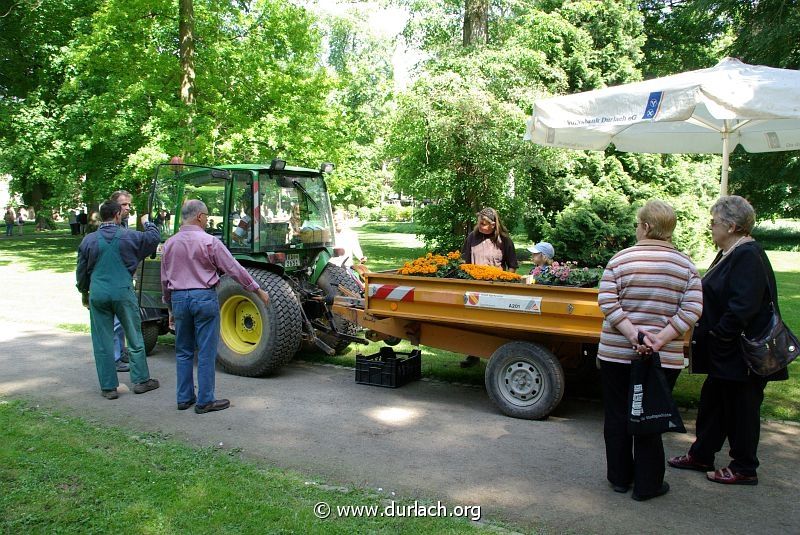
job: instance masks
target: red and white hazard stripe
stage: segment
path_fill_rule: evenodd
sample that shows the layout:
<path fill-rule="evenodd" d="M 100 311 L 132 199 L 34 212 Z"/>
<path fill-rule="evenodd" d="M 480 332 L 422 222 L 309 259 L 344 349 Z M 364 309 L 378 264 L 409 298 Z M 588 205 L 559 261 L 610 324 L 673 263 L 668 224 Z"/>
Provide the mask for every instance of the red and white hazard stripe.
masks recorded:
<path fill-rule="evenodd" d="M 414 287 L 406 286 L 400 286 L 384 284 L 369 284 L 369 297 L 371 298 L 392 301 L 397 301 L 414 302 Z"/>

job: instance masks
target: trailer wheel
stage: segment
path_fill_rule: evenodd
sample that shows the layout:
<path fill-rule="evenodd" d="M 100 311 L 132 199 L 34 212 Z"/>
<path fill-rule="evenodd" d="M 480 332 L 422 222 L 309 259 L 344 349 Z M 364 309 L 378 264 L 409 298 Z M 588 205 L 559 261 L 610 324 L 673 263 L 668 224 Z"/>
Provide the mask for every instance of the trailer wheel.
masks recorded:
<path fill-rule="evenodd" d="M 159 334 L 159 326 L 157 322 L 153 321 L 149 321 L 141 324 L 141 328 L 144 344 L 145 352 L 147 356 L 151 355 L 154 351 Z"/>
<path fill-rule="evenodd" d="M 563 369 L 555 356 L 542 346 L 529 342 L 509 342 L 497 349 L 490 359 L 485 371 L 485 385 L 490 398 L 500 409 L 505 414 L 512 417 L 526 419 L 544 419 L 552 412 L 562 399 L 565 381 Z"/>
<path fill-rule="evenodd" d="M 326 293 L 326 303 L 330 306 L 333 302 L 334 297 L 341 294 L 338 288 L 339 284 L 356 294 L 361 295 L 362 291 L 357 282 L 350 277 L 344 268 L 332 264 L 328 264 L 323 271 L 316 284 Z M 360 329 L 359 325 L 349 321 L 333 313 L 334 327 L 338 332 L 352 336 L 356 336 Z M 341 354 L 345 352 L 350 345 L 349 341 L 337 337 L 322 335 L 320 336 L 329 345 L 334 348 L 337 354 Z"/>
<path fill-rule="evenodd" d="M 216 289 L 220 305 L 220 341 L 218 349 L 218 361 L 223 369 L 232 374 L 242 376 L 259 376 L 273 373 L 293 357 L 300 345 L 302 320 L 300 306 L 294 293 L 288 283 L 279 276 L 263 269 L 247 268 L 249 273 L 270 296 L 269 305 L 265 305 L 255 294 L 246 290 L 230 277 L 223 277 Z"/>

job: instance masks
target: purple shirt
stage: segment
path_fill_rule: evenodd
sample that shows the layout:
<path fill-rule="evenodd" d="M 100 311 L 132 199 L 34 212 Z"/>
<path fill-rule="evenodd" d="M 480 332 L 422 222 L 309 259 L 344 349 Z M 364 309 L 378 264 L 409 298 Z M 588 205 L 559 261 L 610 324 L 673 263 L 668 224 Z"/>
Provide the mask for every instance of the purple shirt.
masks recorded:
<path fill-rule="evenodd" d="M 219 239 L 207 233 L 197 225 L 189 224 L 181 227 L 179 232 L 165 242 L 161 260 L 161 275 L 163 300 L 168 306 L 171 302 L 171 291 L 178 290 L 212 288 L 219 282 L 220 273 L 229 275 L 246 289 L 250 291 L 259 290 L 259 285 L 251 276 L 235 259 Z"/>

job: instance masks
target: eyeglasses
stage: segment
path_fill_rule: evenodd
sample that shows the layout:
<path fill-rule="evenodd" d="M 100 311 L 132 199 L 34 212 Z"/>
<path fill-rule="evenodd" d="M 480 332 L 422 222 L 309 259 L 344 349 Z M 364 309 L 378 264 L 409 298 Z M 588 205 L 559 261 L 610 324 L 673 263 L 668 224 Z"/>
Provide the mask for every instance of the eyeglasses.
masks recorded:
<path fill-rule="evenodd" d="M 496 223 L 486 220 L 482 220 L 478 223 L 482 226 L 496 226 Z"/>
<path fill-rule="evenodd" d="M 198 218 L 201 215 L 206 215 L 204 216 L 208 217 L 208 212 L 202 212 L 198 214 Z"/>

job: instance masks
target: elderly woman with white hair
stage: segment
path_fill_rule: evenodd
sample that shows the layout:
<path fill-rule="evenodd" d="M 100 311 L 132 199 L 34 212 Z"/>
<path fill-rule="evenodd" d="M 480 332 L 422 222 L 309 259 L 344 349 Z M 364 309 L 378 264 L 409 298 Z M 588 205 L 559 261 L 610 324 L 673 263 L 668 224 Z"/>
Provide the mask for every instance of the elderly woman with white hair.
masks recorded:
<path fill-rule="evenodd" d="M 669 491 L 669 485 L 664 481 L 665 461 L 661 434 L 631 435 L 628 430 L 628 405 L 632 362 L 644 348 L 639 342 L 639 336 L 643 334 L 646 346 L 660 353 L 660 362 L 671 389 L 684 365 L 683 336 L 696 323 L 702 312 L 703 304 L 701 281 L 693 262 L 670 242 L 676 225 L 675 211 L 667 203 L 654 199 L 648 201 L 637 213 L 636 244 L 615 254 L 605 268 L 598 292 L 598 304 L 605 317 L 598 347 L 605 416 L 604 421 L 604 436 L 606 448 L 607 478 L 614 491 L 623 493 L 633 487 L 632 499 L 642 501 L 660 496 Z"/>
<path fill-rule="evenodd" d="M 756 485 L 758 481 L 756 470 L 759 465 L 757 453 L 760 431 L 760 410 L 766 384 L 769 380 L 784 380 L 788 378 L 787 370 L 783 369 L 768 377 L 756 376 L 746 365 L 738 339 L 743 333 L 749 337 L 763 331 L 772 317 L 771 302 L 778 306 L 775 276 L 769 260 L 761 247 L 750 234 L 755 222 L 755 213 L 749 202 L 739 196 L 723 196 L 712 206 L 710 228 L 713 241 L 720 250 L 702 280 L 704 311 L 693 336 L 693 373 L 708 373 L 701 391 L 696 427 L 696 439 L 686 455 L 671 458 L 668 462 L 671 467 L 705 472 L 710 481 L 723 484 Z M 732 459 L 727 467 L 714 470 L 714 455 L 721 450 L 727 438 Z"/>

